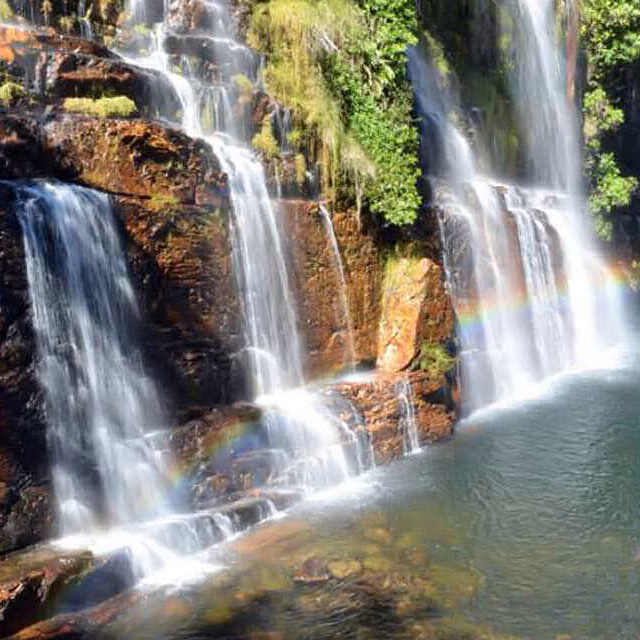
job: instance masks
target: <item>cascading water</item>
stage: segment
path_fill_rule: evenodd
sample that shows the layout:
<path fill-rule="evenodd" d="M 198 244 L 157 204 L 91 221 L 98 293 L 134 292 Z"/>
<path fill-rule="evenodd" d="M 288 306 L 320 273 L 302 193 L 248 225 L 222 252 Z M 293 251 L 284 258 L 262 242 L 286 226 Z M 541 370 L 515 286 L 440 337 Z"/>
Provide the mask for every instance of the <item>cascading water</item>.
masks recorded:
<path fill-rule="evenodd" d="M 403 438 L 403 446 L 404 454 L 406 455 L 418 452 L 420 448 L 415 411 L 415 402 L 411 385 L 409 379 L 405 378 L 397 383 L 396 388 L 396 393 L 400 415 L 399 426 L 402 432 Z"/>
<path fill-rule="evenodd" d="M 320 204 L 319 209 L 331 248 L 334 258 L 335 268 L 339 281 L 339 292 L 340 304 L 342 308 L 342 321 L 346 324 L 347 338 L 346 345 L 349 359 L 348 363 L 351 370 L 354 370 L 356 361 L 353 326 L 348 299 L 346 279 L 342 259 L 340 252 L 331 217 L 325 206 Z"/>
<path fill-rule="evenodd" d="M 90 544 L 96 553 L 127 552 L 135 579 L 170 571 L 172 581 L 176 580 L 175 570 L 182 579 L 200 575 L 211 567 L 197 559 L 191 561 L 185 557 L 228 537 L 235 530 L 228 515 L 219 510 L 180 514 L 180 504 L 173 504 L 167 470 L 161 452 L 153 447 L 153 436 L 167 427 L 154 383 L 144 370 L 134 336 L 139 314 L 108 196 L 76 186 L 46 183 L 12 184 L 15 194 L 15 207 L 23 232 L 28 281 L 38 353 L 38 372 L 46 397 L 47 432 L 52 463 L 52 474 L 62 532 L 71 535 L 70 546 Z"/>
<path fill-rule="evenodd" d="M 459 322 L 461 378 L 465 408 L 469 411 L 495 401 L 520 396 L 542 378 L 572 367 L 597 366 L 605 348 L 620 339 L 622 332 L 622 311 L 615 292 L 585 230 L 583 219 L 584 202 L 579 189 L 579 158 L 576 123 L 562 91 L 561 67 L 553 37 L 552 0 L 513 0 L 517 15 L 514 48 L 514 97 L 526 135 L 530 174 L 536 188 L 513 186 L 477 174 L 470 146 L 450 120 L 459 107 L 438 82 L 438 74 L 420 49 L 410 51 L 409 69 L 416 97 L 416 108 L 422 118 L 422 153 L 425 169 L 434 179 L 447 279 Z"/>
<path fill-rule="evenodd" d="M 46 394 L 49 441 L 53 459 L 53 477 L 64 534 L 95 528 L 101 521 L 119 525 L 158 515 L 166 509 L 167 485 L 163 471 L 144 434 L 165 424 L 163 412 L 153 383 L 143 370 L 133 337 L 138 311 L 108 199 L 105 195 L 76 187 L 46 184 L 17 187 L 17 210 L 23 231 L 29 288 L 39 355 L 38 373 Z M 100 486 L 96 496 L 89 487 Z"/>
<path fill-rule="evenodd" d="M 164 21 L 156 27 L 156 51 L 148 57 L 135 59 L 136 64 L 163 72 L 172 84 L 182 104 L 182 127 L 190 136 L 204 138 L 211 146 L 227 176 L 232 207 L 231 230 L 234 270 L 243 309 L 246 358 L 255 399 L 265 410 L 270 446 L 282 450 L 280 475 L 307 489 L 332 485 L 345 479 L 359 470 L 355 460 L 366 458 L 361 452 L 352 456 L 352 449 L 362 447 L 362 442 L 324 408 L 321 397 L 304 388 L 302 352 L 296 321 L 295 306 L 289 279 L 285 243 L 279 229 L 277 209 L 268 194 L 263 166 L 246 146 L 247 126 L 232 109 L 239 89 L 233 86 L 232 75 L 240 73 L 253 82 L 257 81 L 258 59 L 250 50 L 234 41 L 230 32 L 231 18 L 225 5 L 205 4 L 210 15 L 205 22 L 211 26 L 212 35 L 198 34 L 225 62 L 213 85 L 199 73 L 186 56 L 168 56 L 164 50 L 181 37 L 170 30 L 169 19 L 174 7 L 165 8 Z M 290 473 L 293 466 L 307 470 L 303 473 Z M 181 74 L 172 73 L 172 64 L 179 67 Z M 142 11 L 137 1 L 135 15 Z"/>

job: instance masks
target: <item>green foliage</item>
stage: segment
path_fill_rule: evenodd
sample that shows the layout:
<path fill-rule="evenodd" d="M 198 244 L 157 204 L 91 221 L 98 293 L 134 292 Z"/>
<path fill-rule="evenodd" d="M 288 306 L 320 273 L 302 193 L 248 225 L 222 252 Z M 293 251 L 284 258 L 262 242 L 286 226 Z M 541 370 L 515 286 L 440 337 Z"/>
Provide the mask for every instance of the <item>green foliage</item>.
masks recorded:
<path fill-rule="evenodd" d="M 601 238 L 608 241 L 612 239 L 613 222 L 611 217 L 617 209 L 628 205 L 638 185 L 636 178 L 623 176 L 614 154 L 605 150 L 607 137 L 616 131 L 624 122 L 624 113 L 610 97 L 615 94 L 620 81 L 621 70 L 640 59 L 640 2 L 636 0 L 584 0 L 581 35 L 589 60 L 589 89 L 584 98 L 584 134 L 587 147 L 586 168 L 591 188 L 589 207 L 594 219 L 596 232 Z"/>
<path fill-rule="evenodd" d="M 438 378 L 442 376 L 452 369 L 456 362 L 455 358 L 449 355 L 443 345 L 439 344 L 432 344 L 423 340 L 418 354 L 412 364 L 412 369 L 427 372 L 433 378 Z"/>
<path fill-rule="evenodd" d="M 137 112 L 137 108 L 133 100 L 125 96 L 117 96 L 115 97 L 105 97 L 97 99 L 85 98 L 66 98 L 63 103 L 63 108 L 67 111 L 100 117 L 129 117 L 133 115 Z"/>
<path fill-rule="evenodd" d="M 640 3 L 636 0 L 584 0 L 583 7 L 583 18 L 581 34 L 589 54 L 589 61 L 596 79 L 600 80 L 615 66 L 632 63 L 640 57 Z"/>
<path fill-rule="evenodd" d="M 296 122 L 288 141 L 319 164 L 324 191 L 329 197 L 344 193 L 355 183 L 363 187 L 364 196 L 370 210 L 390 224 L 406 224 L 415 221 L 420 200 L 416 186 L 418 174 L 418 134 L 411 117 L 411 91 L 406 78 L 406 47 L 416 42 L 415 4 L 408 0 L 271 0 L 254 9 L 249 37 L 251 45 L 269 54 L 265 80 L 270 92 L 294 111 Z"/>
<path fill-rule="evenodd" d="M 602 134 L 613 131 L 619 127 L 624 121 L 624 115 L 621 109 L 614 107 L 611 103 L 603 87 L 597 85 L 594 89 L 586 93 L 584 97 L 584 128 L 585 140 L 589 146 L 595 149 L 599 149 L 599 139 Z"/>
<path fill-rule="evenodd" d="M 595 157 L 591 171 L 594 183 L 589 200 L 589 209 L 595 215 L 596 233 L 605 240 L 611 241 L 612 226 L 611 222 L 607 217 L 615 208 L 627 205 L 638 185 L 636 177 L 623 177 L 612 153 L 600 153 Z"/>
<path fill-rule="evenodd" d="M 6 107 L 10 107 L 21 97 L 25 95 L 25 90 L 23 86 L 15 82 L 7 81 L 0 86 L 0 104 Z"/>
<path fill-rule="evenodd" d="M 0 0 L 0 22 L 4 22 L 12 20 L 14 16 L 13 12 L 7 1 L 8 0 Z"/>
<path fill-rule="evenodd" d="M 262 152 L 266 157 L 270 159 L 278 155 L 279 151 L 279 147 L 276 139 L 273 133 L 270 116 L 267 115 L 263 118 L 260 132 L 253 137 L 252 142 L 252 146 Z"/>
<path fill-rule="evenodd" d="M 244 74 L 240 73 L 240 74 L 233 75 L 231 79 L 237 90 L 242 94 L 248 94 L 250 95 L 253 89 L 253 85 L 250 79 Z"/>

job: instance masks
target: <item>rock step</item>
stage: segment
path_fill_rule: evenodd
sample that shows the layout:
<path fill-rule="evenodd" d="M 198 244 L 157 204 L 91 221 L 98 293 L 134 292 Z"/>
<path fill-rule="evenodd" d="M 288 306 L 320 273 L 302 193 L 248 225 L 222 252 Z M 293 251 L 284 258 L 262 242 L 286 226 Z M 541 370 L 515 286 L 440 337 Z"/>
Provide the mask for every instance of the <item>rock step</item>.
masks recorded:
<path fill-rule="evenodd" d="M 0 564 L 0 636 L 4 637 L 28 625 L 61 612 L 70 612 L 93 606 L 132 586 L 135 580 L 128 552 L 122 549 L 98 558 L 88 550 L 63 551 L 52 546 L 40 546 L 6 556 Z"/>

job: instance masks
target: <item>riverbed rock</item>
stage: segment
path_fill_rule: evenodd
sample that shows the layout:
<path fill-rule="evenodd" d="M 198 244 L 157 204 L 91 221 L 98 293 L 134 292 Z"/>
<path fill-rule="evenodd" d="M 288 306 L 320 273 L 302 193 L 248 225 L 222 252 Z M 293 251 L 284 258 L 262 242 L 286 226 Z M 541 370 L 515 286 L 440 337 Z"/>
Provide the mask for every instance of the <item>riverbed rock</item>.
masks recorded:
<path fill-rule="evenodd" d="M 360 561 L 353 559 L 347 559 L 345 560 L 338 560 L 328 563 L 328 569 L 333 577 L 339 580 L 343 580 L 346 578 L 360 574 L 362 570 L 362 564 Z"/>
<path fill-rule="evenodd" d="M 43 548 L 24 553 L 14 554 L 4 557 L 0 563 L 0 634 L 4 637 L 52 613 L 58 600 L 64 596 L 65 587 L 90 567 L 93 561 L 92 554 L 84 551 L 70 552 L 62 552 L 49 548 Z"/>

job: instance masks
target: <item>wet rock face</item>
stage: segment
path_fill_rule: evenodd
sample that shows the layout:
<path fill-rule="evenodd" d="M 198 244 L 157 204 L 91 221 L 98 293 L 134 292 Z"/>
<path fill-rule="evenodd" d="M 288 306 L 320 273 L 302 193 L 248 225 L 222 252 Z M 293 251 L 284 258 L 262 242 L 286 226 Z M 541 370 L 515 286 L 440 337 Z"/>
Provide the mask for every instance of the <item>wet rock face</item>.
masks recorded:
<path fill-rule="evenodd" d="M 35 369 L 35 343 L 30 317 L 28 293 L 22 241 L 19 223 L 10 209 L 11 190 L 0 186 L 0 259 L 0 552 L 33 543 L 51 531 L 52 515 L 48 492 L 42 485 L 47 482 L 48 473 L 42 393 L 37 381 Z"/>
<path fill-rule="evenodd" d="M 147 325 L 141 338 L 156 380 L 164 387 L 168 405 L 180 413 L 193 406 L 228 402 L 243 393 L 241 377 L 232 383 L 232 356 L 241 348 L 240 313 L 235 287 L 228 229 L 228 209 L 180 204 L 168 199 L 163 200 L 156 197 L 150 200 L 130 197 L 116 197 L 117 209 L 123 221 L 131 274 Z"/>
<path fill-rule="evenodd" d="M 45 133 L 49 150 L 61 166 L 76 177 L 76 181 L 91 187 L 116 194 L 150 198 L 156 203 L 163 197 L 167 204 L 209 204 L 222 207 L 226 202 L 226 177 L 221 172 L 216 159 L 204 142 L 192 140 L 181 132 L 148 121 L 89 118 L 66 117 L 55 119 L 45 125 Z"/>
<path fill-rule="evenodd" d="M 212 11 L 208 9 L 203 0 L 172 0 L 169 6 L 169 14 L 167 20 L 168 25 L 171 30 L 178 34 L 182 34 L 195 31 L 202 31 L 211 30 L 214 28 Z"/>
<path fill-rule="evenodd" d="M 0 633 L 4 637 L 52 613 L 56 600 L 67 583 L 90 566 L 92 559 L 90 552 L 78 552 L 65 554 L 51 550 L 42 549 L 4 559 L 0 571 Z"/>
<path fill-rule="evenodd" d="M 286 224 L 298 309 L 299 327 L 306 345 L 306 365 L 309 375 L 314 377 L 338 370 L 350 363 L 348 328 L 340 296 L 340 282 L 330 241 L 316 204 L 303 200 L 282 200 L 280 205 Z M 359 229 L 355 211 L 333 213 L 333 224 L 344 267 L 347 287 L 346 294 L 352 323 L 355 354 L 358 361 L 375 361 L 382 281 L 382 261 L 375 235 Z"/>
<path fill-rule="evenodd" d="M 135 102 L 139 114 L 149 117 L 161 117 L 174 122 L 182 106 L 171 85 L 161 73 L 140 68 L 127 62 L 101 45 L 74 37 L 58 34 L 52 30 L 28 31 L 19 28 L 0 26 L 0 64 L 5 67 L 10 77 L 24 86 L 32 99 L 44 104 L 59 105 L 65 98 L 88 97 L 96 99 L 106 96 L 126 96 Z"/>

